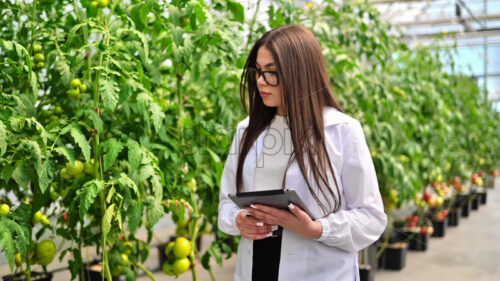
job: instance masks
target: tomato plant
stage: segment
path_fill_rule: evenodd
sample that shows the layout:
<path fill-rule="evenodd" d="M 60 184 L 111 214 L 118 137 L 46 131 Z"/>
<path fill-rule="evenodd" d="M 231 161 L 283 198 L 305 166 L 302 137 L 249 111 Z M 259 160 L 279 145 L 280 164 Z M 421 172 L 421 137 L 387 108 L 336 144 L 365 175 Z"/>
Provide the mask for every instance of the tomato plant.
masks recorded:
<path fill-rule="evenodd" d="M 68 1 L 56 0 L 0 3 L 0 24 L 4 27 L 0 44 L 0 179 L 3 193 L 13 196 L 0 199 L 0 243 L 12 270 L 15 263 L 30 278 L 31 267 L 36 263 L 36 247 L 44 238 L 57 236 L 74 243 L 58 254 L 61 260 L 68 254 L 72 280 L 83 274 L 83 249 L 93 245 L 104 266 L 104 276 L 123 275 L 133 280 L 139 268 L 155 279 L 143 264 L 148 257 L 154 226 L 167 212 L 171 215 L 181 236 L 189 237 L 183 248 L 188 253 L 181 262 L 164 265 L 165 273 L 176 275 L 190 268 L 196 281 L 196 270 L 191 265 L 199 260 L 209 271 L 211 257 L 221 266 L 224 254 L 229 257 L 236 249 L 238 239 L 217 231 L 218 238 L 205 253 L 200 253 L 195 244 L 197 236 L 217 228 L 218 192 L 224 163 L 236 124 L 244 115 L 238 93 L 241 72 L 252 43 L 271 27 L 287 24 L 302 24 L 314 31 L 321 45 L 334 93 L 346 112 L 361 121 L 370 148 L 387 212 L 413 200 L 426 207 L 421 199 L 430 184 L 458 177 L 464 180 L 479 170 L 495 170 L 499 163 L 499 116 L 473 79 L 455 72 L 452 57 L 454 49 L 437 45 L 411 47 L 389 32 L 391 26 L 381 21 L 377 10 L 365 1 L 325 1 L 300 7 L 290 0 L 257 1 L 255 13 L 247 16 L 242 5 L 232 0 L 200 1 Z M 137 239 L 137 230 L 146 228 L 147 239 Z M 269 18 L 265 21 L 257 20 L 264 11 Z"/>

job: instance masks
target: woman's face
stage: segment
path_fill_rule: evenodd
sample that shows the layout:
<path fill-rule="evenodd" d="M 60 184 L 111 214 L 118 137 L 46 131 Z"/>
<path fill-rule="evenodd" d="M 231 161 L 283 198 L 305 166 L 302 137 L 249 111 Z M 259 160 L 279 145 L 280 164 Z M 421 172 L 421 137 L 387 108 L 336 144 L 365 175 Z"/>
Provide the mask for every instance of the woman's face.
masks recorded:
<path fill-rule="evenodd" d="M 285 115 L 284 108 L 282 101 L 282 88 L 280 83 L 278 86 L 272 86 L 266 83 L 266 82 L 262 74 L 256 81 L 257 87 L 258 89 L 264 104 L 269 107 L 277 107 L 277 114 L 283 116 Z M 274 59 L 271 53 L 267 47 L 263 46 L 258 49 L 256 64 L 256 68 L 261 71 L 279 71 L 275 64 Z M 273 74 L 267 73 L 268 80 L 272 79 Z M 280 78 L 279 76 L 277 80 L 281 83 Z"/>

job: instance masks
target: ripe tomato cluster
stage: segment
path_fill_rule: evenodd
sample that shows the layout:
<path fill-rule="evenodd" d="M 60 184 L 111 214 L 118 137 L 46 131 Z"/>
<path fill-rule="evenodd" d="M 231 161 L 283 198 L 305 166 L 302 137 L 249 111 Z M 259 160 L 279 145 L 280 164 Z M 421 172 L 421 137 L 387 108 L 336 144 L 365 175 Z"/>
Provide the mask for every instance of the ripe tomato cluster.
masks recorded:
<path fill-rule="evenodd" d="M 177 276 L 187 271 L 191 267 L 191 262 L 188 257 L 190 254 L 192 249 L 191 246 L 191 241 L 184 237 L 178 237 L 175 242 L 173 241 L 167 244 L 165 248 L 165 253 L 167 257 L 167 261 L 165 261 L 162 267 L 164 273 L 170 276 Z"/>

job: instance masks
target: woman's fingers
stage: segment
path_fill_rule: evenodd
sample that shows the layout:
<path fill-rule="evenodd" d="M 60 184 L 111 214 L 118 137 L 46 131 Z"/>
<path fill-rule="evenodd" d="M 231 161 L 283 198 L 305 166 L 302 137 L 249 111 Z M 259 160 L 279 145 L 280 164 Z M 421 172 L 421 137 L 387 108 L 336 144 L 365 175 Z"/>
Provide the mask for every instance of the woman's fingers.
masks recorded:
<path fill-rule="evenodd" d="M 255 218 L 246 215 L 245 212 L 240 212 L 236 220 L 238 228 L 239 228 L 241 233 L 250 234 L 257 234 L 255 235 L 266 234 L 270 232 L 271 232 L 271 226 Z"/>
<path fill-rule="evenodd" d="M 311 220 L 312 220 L 308 214 L 306 213 L 300 208 L 292 203 L 290 203 L 288 207 L 291 212 L 296 216 L 299 221 L 307 222 Z"/>

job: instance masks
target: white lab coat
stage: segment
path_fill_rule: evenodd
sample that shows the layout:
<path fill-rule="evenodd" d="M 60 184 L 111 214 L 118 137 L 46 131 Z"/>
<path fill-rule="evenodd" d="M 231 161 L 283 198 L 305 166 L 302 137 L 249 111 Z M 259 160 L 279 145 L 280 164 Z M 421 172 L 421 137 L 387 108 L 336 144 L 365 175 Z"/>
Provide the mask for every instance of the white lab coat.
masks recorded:
<path fill-rule="evenodd" d="M 374 167 L 361 125 L 357 120 L 330 107 L 325 107 L 324 112 L 325 134 L 327 151 L 332 163 L 341 194 L 342 205 L 340 211 L 324 216 L 319 206 L 312 196 L 296 161 L 291 164 L 286 176 L 286 187 L 295 189 L 308 208 L 322 224 L 323 230 L 321 237 L 317 239 L 309 239 L 303 238 L 290 231 L 284 229 L 282 236 L 281 256 L 279 270 L 279 281 L 319 280 L 324 281 L 346 281 L 359 280 L 357 252 L 377 240 L 386 227 L 387 218 L 383 210 L 383 206 Z M 236 177 L 238 150 L 242 135 L 249 122 L 249 117 L 239 123 L 222 175 L 219 207 L 218 226 L 221 231 L 231 235 L 241 235 L 236 223 L 236 217 L 241 210 L 228 197 L 229 193 L 236 193 Z M 236 281 L 251 280 L 253 240 L 242 238 L 238 248 L 237 263 L 234 277 Z M 263 139 L 266 133 L 265 129 L 250 149 L 243 166 L 243 190 L 251 191 L 255 166 L 262 150 Z M 335 186 L 330 175 L 331 187 Z M 312 173 L 309 178 L 313 181 Z"/>

